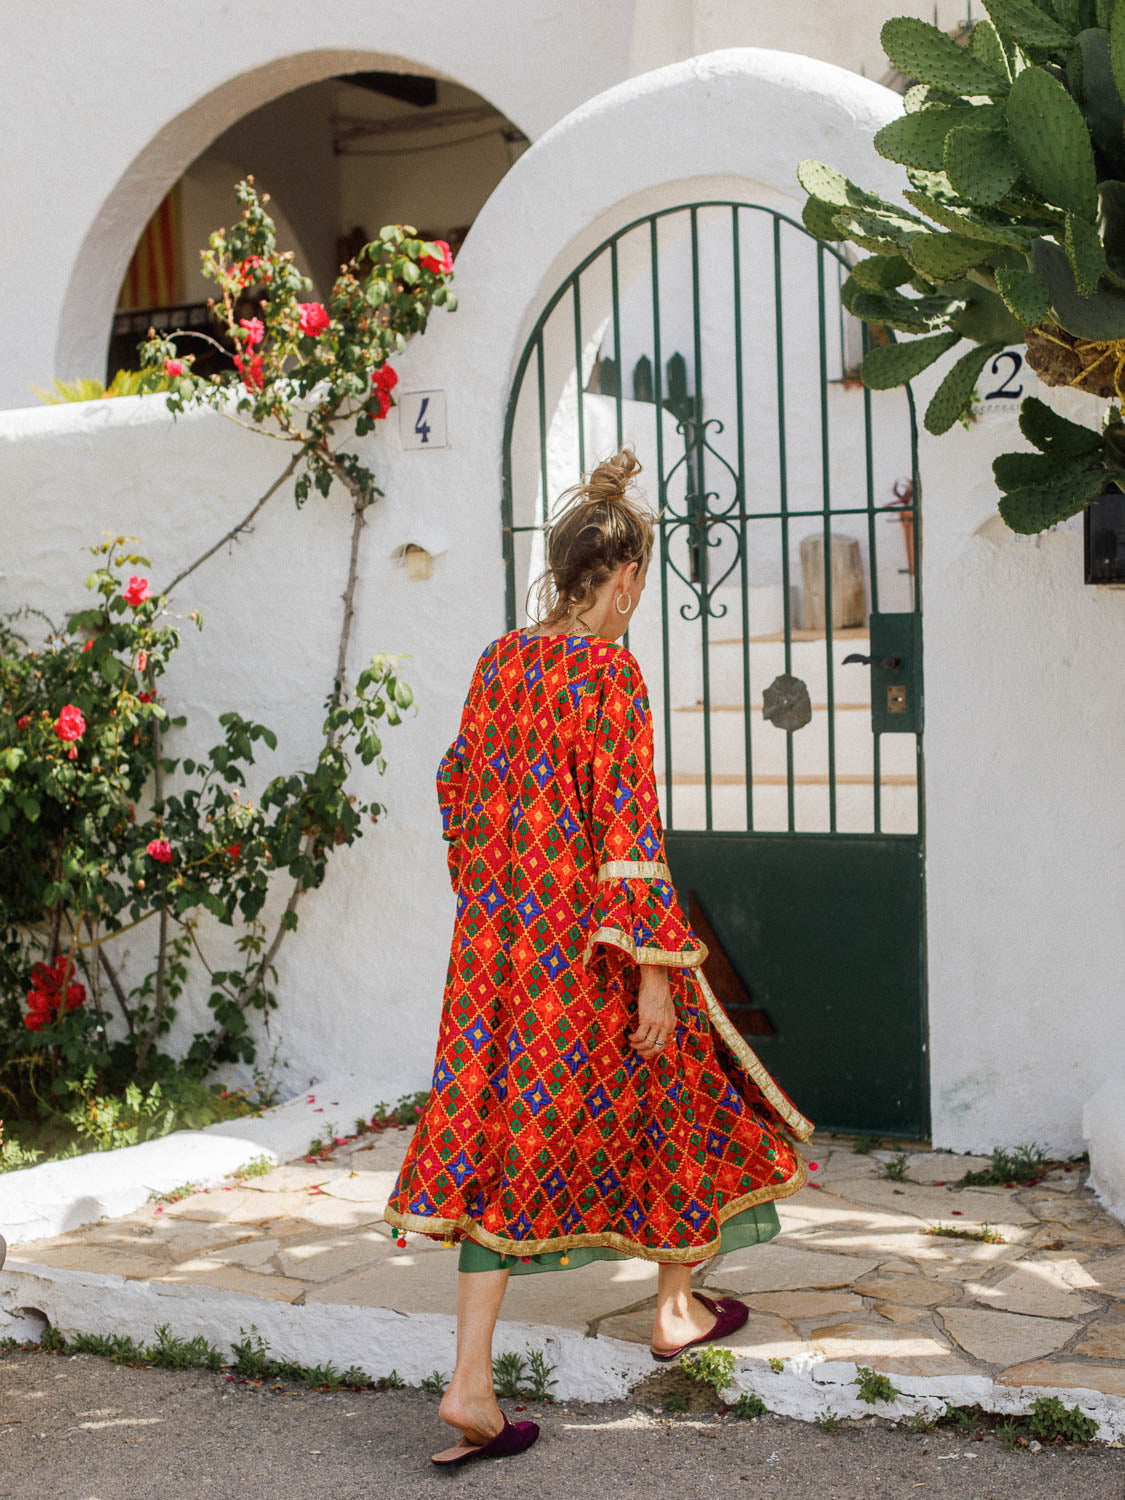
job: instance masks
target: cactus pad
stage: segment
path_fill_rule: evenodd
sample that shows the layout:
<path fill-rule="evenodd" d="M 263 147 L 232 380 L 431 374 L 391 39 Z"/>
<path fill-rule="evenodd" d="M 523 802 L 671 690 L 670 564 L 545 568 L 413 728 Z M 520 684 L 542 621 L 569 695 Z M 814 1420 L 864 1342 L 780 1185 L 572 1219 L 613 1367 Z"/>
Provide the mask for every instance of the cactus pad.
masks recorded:
<path fill-rule="evenodd" d="M 1022 249 L 1033 241 L 1036 236 L 1035 230 L 1013 227 L 1009 221 L 995 218 L 945 203 L 923 192 L 908 190 L 904 195 L 912 205 L 940 225 L 968 237 L 980 239 L 988 243 Z"/>
<path fill-rule="evenodd" d="M 914 269 L 905 258 L 896 255 L 888 256 L 874 255 L 858 262 L 852 269 L 851 277 L 857 284 L 870 291 L 884 291 L 892 289 L 910 281 L 915 275 Z"/>
<path fill-rule="evenodd" d="M 1020 172 L 1020 165 L 1005 132 L 997 130 L 981 130 L 967 124 L 954 127 L 945 137 L 943 159 L 944 169 L 957 195 L 973 203 L 994 205 L 1013 186 Z"/>
<path fill-rule="evenodd" d="M 883 47 L 889 58 L 901 71 L 923 83 L 962 96 L 982 96 L 1003 97 L 1010 87 L 1007 75 L 982 61 L 937 27 L 912 17 L 893 17 L 883 24 L 880 35 Z"/>
<path fill-rule="evenodd" d="M 1034 0 L 983 0 L 996 29 L 1023 47 L 1065 50 L 1074 40 L 1071 32 L 1037 5 Z"/>
<path fill-rule="evenodd" d="M 1010 141 L 1026 176 L 1048 203 L 1094 222 L 1097 212 L 1097 179 L 1093 150 L 1087 125 L 1080 109 L 1061 83 L 1042 67 L 1028 67 L 1014 79 L 1006 105 Z"/>
<path fill-rule="evenodd" d="M 954 332 L 945 332 L 899 344 L 879 345 L 868 350 L 863 360 L 861 372 L 864 383 L 871 389 L 889 389 L 906 383 L 914 378 L 958 342 L 961 336 Z"/>
<path fill-rule="evenodd" d="M 945 434 L 970 408 L 976 382 L 987 363 L 1002 351 L 1005 345 L 1001 340 L 973 347 L 957 360 L 940 383 L 927 408 L 924 418 L 925 428 L 935 435 Z"/>
<path fill-rule="evenodd" d="M 1105 341 L 1125 338 L 1125 291 L 1117 290 L 1105 281 L 1092 296 L 1083 296 L 1078 288 L 1066 254 L 1060 246 L 1046 238 L 1035 241 L 1032 252 L 1032 267 L 1047 286 L 1056 320 L 1066 329 L 1077 337 Z"/>
<path fill-rule="evenodd" d="M 1065 232 L 1065 251 L 1079 292 L 1085 297 L 1093 294 L 1106 270 L 1106 258 L 1097 227 L 1068 213 Z"/>
<path fill-rule="evenodd" d="M 1036 327 L 1048 317 L 1050 303 L 1046 286 L 1033 271 L 1018 269 L 997 269 L 994 274 L 1000 294 L 1009 310 L 1026 327 Z"/>
<path fill-rule="evenodd" d="M 1000 514 L 1011 530 L 1026 534 L 1037 533 L 1082 511 L 1108 484 L 1107 470 L 1101 462 L 1086 461 L 1075 463 L 1041 484 L 1026 484 L 1007 493 L 999 503 Z"/>
<path fill-rule="evenodd" d="M 983 63 L 1002 75 L 1010 78 L 1011 74 L 1005 49 L 995 28 L 989 20 L 981 20 L 974 25 L 971 31 L 968 44 L 970 52 Z"/>
<path fill-rule="evenodd" d="M 957 279 L 968 269 L 988 259 L 991 252 L 985 242 L 958 234 L 914 233 L 905 248 L 907 256 L 918 271 L 932 281 L 945 282 Z"/>
<path fill-rule="evenodd" d="M 907 297 L 893 290 L 872 291 L 857 283 L 852 276 L 843 285 L 841 299 L 847 311 L 866 322 L 880 324 L 908 333 L 924 333 L 940 327 L 965 306 L 964 300 L 941 296 Z"/>

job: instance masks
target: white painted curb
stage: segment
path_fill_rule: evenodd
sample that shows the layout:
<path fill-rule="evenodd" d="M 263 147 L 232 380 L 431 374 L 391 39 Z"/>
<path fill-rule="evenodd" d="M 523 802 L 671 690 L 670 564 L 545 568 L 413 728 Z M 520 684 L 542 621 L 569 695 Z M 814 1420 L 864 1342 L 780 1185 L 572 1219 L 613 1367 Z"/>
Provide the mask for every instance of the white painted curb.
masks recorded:
<path fill-rule="evenodd" d="M 106 1217 L 119 1217 L 146 1203 L 151 1192 L 165 1192 L 190 1181 L 209 1187 L 261 1154 L 283 1163 L 305 1153 L 311 1141 L 333 1123 L 341 1134 L 353 1132 L 357 1117 L 369 1118 L 377 1102 L 369 1081 L 357 1075 L 338 1076 L 312 1085 L 306 1092 L 257 1116 L 220 1122 L 196 1131 L 176 1131 L 160 1139 L 107 1152 L 96 1152 L 0 1174 L 0 1229 L 10 1246 L 67 1232 Z"/>
<path fill-rule="evenodd" d="M 202 1336 L 223 1352 L 253 1326 L 273 1357 L 293 1359 L 307 1366 L 333 1364 L 340 1372 L 353 1365 L 375 1380 L 394 1371 L 410 1386 L 436 1371 L 448 1376 L 454 1364 L 456 1327 L 453 1315 L 404 1314 L 392 1309 L 326 1303 L 294 1304 L 205 1286 L 131 1280 L 119 1276 L 26 1264 L 0 1275 L 0 1335 L 38 1341 L 46 1322 L 68 1336 L 77 1332 L 129 1335 L 142 1344 L 152 1341 L 160 1324 L 182 1339 Z M 833 1413 L 842 1419 L 878 1415 L 893 1421 L 940 1414 L 947 1405 L 979 1404 L 985 1411 L 1024 1414 L 1038 1395 L 1055 1395 L 1097 1421 L 1099 1441 L 1125 1440 L 1125 1399 L 1086 1389 L 1002 1385 L 985 1376 L 889 1377 L 900 1393 L 893 1403 L 865 1404 L 855 1393 L 856 1364 L 805 1357 L 792 1358 L 778 1374 L 763 1359 L 738 1359 L 731 1395 L 756 1392 L 771 1412 L 808 1422 Z M 540 1350 L 553 1369 L 555 1399 L 595 1402 L 627 1398 L 632 1387 L 656 1369 L 643 1346 L 547 1326 L 501 1321 L 496 1328 L 495 1352 Z"/>

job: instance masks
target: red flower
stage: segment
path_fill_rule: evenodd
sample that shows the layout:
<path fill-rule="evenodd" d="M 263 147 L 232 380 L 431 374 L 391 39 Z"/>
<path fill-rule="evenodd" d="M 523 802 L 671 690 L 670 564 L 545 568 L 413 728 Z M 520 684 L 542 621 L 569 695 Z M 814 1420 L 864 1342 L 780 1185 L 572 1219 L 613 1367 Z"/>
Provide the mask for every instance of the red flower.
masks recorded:
<path fill-rule="evenodd" d="M 135 666 L 138 672 L 143 672 L 147 666 L 148 656 L 146 651 L 142 649 L 137 654 Z"/>
<path fill-rule="evenodd" d="M 86 641 L 82 649 L 84 652 L 88 651 L 94 646 L 94 638 L 92 637 Z"/>
<path fill-rule="evenodd" d="M 261 343 L 265 334 L 265 330 L 263 322 L 259 318 L 239 319 L 239 325 L 246 333 L 249 342 L 252 346 Z"/>
<path fill-rule="evenodd" d="M 247 257 L 240 263 L 238 270 L 242 287 L 252 282 L 264 281 L 268 282 L 272 276 L 272 267 L 255 254 Z"/>
<path fill-rule="evenodd" d="M 28 1012 L 24 1019 L 28 1029 L 39 1030 L 50 1023 L 61 1009 L 72 1010 L 83 1004 L 86 994 L 84 985 L 76 981 L 64 984 L 68 971 L 68 959 L 66 954 L 59 954 L 52 963 L 41 962 L 34 964 L 32 971 L 32 987 L 28 993 Z"/>
<path fill-rule="evenodd" d="M 227 846 L 225 851 L 233 861 L 239 857 L 241 845 L 240 841 Z"/>
<path fill-rule="evenodd" d="M 127 603 L 135 607 L 151 596 L 148 580 L 131 574 L 128 586 L 125 590 L 123 596 Z"/>
<path fill-rule="evenodd" d="M 21 730 L 25 729 L 30 721 L 29 715 L 22 715 L 17 721 L 17 727 Z"/>
<path fill-rule="evenodd" d="M 449 274 L 453 268 L 453 259 L 449 244 L 443 240 L 434 240 L 432 244 L 437 255 L 423 254 L 420 258 L 420 264 L 426 269 L 436 274 Z"/>
<path fill-rule="evenodd" d="M 136 694 L 138 701 L 146 703 L 153 701 L 156 695 L 154 691 L 148 690 Z"/>
<path fill-rule="evenodd" d="M 167 840 L 159 839 L 153 839 L 146 845 L 146 852 L 155 860 L 162 863 L 172 862 L 173 852 Z"/>
<path fill-rule="evenodd" d="M 317 337 L 328 328 L 330 320 L 326 311 L 322 304 L 313 302 L 299 304 L 299 325 L 301 333 L 307 336 Z"/>
<path fill-rule="evenodd" d="M 164 362 L 164 370 L 166 375 L 170 378 L 174 378 L 182 375 L 184 371 L 184 362 L 178 359 L 166 358 Z"/>
<path fill-rule="evenodd" d="M 264 384 L 262 356 L 256 354 L 251 358 L 247 369 L 240 354 L 234 354 L 233 363 L 243 377 L 244 383 L 247 389 L 256 389 L 261 390 Z"/>
<path fill-rule="evenodd" d="M 55 722 L 55 731 L 59 738 L 65 741 L 73 741 L 79 739 L 86 730 L 86 722 L 79 708 L 72 704 L 67 704 L 60 711 Z"/>
<path fill-rule="evenodd" d="M 373 373 L 372 382 L 373 392 L 366 409 L 370 415 L 381 419 L 386 417 L 392 405 L 390 392 L 397 384 L 399 378 L 396 371 L 389 364 L 384 364 Z M 371 406 L 374 401 L 376 409 Z"/>

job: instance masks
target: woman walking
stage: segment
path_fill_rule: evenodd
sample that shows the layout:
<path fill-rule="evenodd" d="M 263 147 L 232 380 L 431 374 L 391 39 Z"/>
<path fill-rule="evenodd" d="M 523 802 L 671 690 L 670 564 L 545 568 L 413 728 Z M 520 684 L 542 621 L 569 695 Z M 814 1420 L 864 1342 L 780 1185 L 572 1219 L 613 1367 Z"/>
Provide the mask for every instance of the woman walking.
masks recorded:
<path fill-rule="evenodd" d="M 595 469 L 550 527 L 537 625 L 511 631 L 486 647 L 474 670 L 456 739 L 439 766 L 438 787 L 456 914 L 432 1087 L 385 1213 L 390 1225 L 460 1243 L 457 1360 L 439 1415 L 461 1433 L 461 1443 L 433 1457 L 439 1464 L 510 1455 L 531 1445 L 539 1432 L 534 1422 L 509 1423 L 493 1393 L 491 1341 L 508 1276 L 573 1269 L 597 1259 L 638 1257 L 660 1263 L 651 1354 L 660 1361 L 736 1331 L 749 1315 L 745 1303 L 691 1293 L 690 1269 L 717 1253 L 769 1239 L 781 1230 L 773 1200 L 796 1192 L 806 1182 L 806 1163 L 784 1134 L 806 1141 L 814 1129 L 769 1075 L 719 1006 L 700 967 L 708 954 L 682 913 L 667 866 L 654 778 L 652 725 L 645 684 L 634 656 L 618 642 L 640 602 L 653 545 L 653 517 L 634 499 L 629 485 L 641 466 L 627 448 Z"/>

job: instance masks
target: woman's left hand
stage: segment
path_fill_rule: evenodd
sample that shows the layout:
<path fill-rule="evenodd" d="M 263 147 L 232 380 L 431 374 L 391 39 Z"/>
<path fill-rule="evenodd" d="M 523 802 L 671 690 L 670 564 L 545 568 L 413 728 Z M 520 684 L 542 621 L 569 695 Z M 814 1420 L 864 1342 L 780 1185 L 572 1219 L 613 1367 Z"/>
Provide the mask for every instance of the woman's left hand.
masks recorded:
<path fill-rule="evenodd" d="M 648 1061 L 658 1056 L 675 1030 L 676 1014 L 670 991 L 667 969 L 663 966 L 641 965 L 638 1001 L 638 1025 L 636 1030 L 627 1036 L 628 1044 L 643 1058 Z"/>

